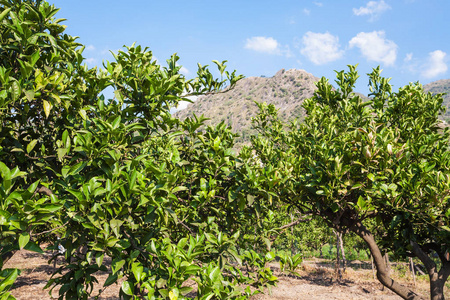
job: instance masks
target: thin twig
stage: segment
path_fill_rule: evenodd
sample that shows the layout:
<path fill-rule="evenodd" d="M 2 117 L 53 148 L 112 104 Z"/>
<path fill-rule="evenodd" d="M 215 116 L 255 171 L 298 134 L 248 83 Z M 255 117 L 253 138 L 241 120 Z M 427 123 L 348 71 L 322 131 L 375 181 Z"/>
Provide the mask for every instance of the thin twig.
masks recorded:
<path fill-rule="evenodd" d="M 57 227 L 46 231 L 40 232 L 35 234 L 35 236 L 39 236 L 44 234 L 49 233 L 51 232 L 62 228 L 68 224 L 70 220 L 61 225 Z"/>

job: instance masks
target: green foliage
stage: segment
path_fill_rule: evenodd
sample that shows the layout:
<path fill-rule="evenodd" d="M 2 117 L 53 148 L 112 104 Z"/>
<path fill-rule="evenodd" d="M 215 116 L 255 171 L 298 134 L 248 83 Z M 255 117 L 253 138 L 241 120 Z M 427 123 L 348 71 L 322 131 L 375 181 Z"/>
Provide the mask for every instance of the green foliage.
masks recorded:
<path fill-rule="evenodd" d="M 352 91 L 358 76 L 355 67 L 349 66 L 349 72 L 336 72 L 338 89 L 334 89 L 324 77 L 319 81 L 314 97 L 306 100 L 304 105 L 307 115 L 303 123 L 290 125 L 286 132 L 285 126 L 278 118 L 275 108 L 271 105 L 260 105 L 260 113 L 254 120 L 254 127 L 260 131 L 260 135 L 252 138 L 252 149 L 265 167 L 259 171 L 267 190 L 275 192 L 278 199 L 297 208 L 302 213 L 311 213 L 322 217 L 329 225 L 342 232 L 353 231 L 362 237 L 367 235 L 367 225 L 378 238 L 378 245 L 383 249 L 392 251 L 400 256 L 420 256 L 422 260 L 433 251 L 440 255 L 444 266 L 449 265 L 445 256 L 449 248 L 450 201 L 448 193 L 450 181 L 450 155 L 448 149 L 449 130 L 441 128 L 438 117 L 443 111 L 442 96 L 424 92 L 420 84 L 409 84 L 394 93 L 388 79 L 381 77 L 379 68 L 373 70 L 369 77 L 371 97 L 367 102 Z M 275 184 L 273 176 L 269 174 L 269 170 L 280 178 Z"/>
<path fill-rule="evenodd" d="M 290 255 L 283 251 L 277 253 L 277 255 L 279 259 L 280 266 L 280 270 L 282 273 L 286 271 L 290 274 L 293 275 L 300 276 L 296 271 L 296 269 L 300 267 L 300 266 L 303 261 L 303 259 L 300 252 L 294 255 Z"/>
<path fill-rule="evenodd" d="M 263 261 L 248 259 L 248 253 L 240 251 L 247 246 L 245 237 L 255 214 L 264 219 L 269 195 L 261 190 L 247 162 L 236 157 L 233 150 L 235 135 L 223 123 L 215 127 L 203 128 L 204 118 L 195 116 L 182 122 L 172 117 L 169 110 L 190 95 L 219 92 L 226 86 L 231 89 L 242 76 L 226 70 L 225 62 L 213 61 L 222 77 L 216 80 L 207 67 L 199 65 L 196 79 L 187 79 L 179 72 L 178 57 L 174 54 L 164 67 L 157 64 L 149 49 L 134 45 L 114 53 L 114 62 L 104 62 L 104 69 L 89 69 L 83 62 L 83 47 L 72 37 L 64 33 L 65 27 L 53 18 L 58 9 L 44 1 L 1 1 L 0 100 L 0 169 L 1 179 L 0 226 L 0 253 L 5 260 L 21 248 L 41 252 L 39 244 L 47 240 L 64 260 L 45 287 L 59 290 L 59 299 L 87 299 L 92 296 L 97 271 L 107 272 L 109 276 L 104 285 L 108 286 L 123 278 L 119 296 L 123 299 L 184 299 L 191 290 L 182 284 L 188 280 L 197 281 L 197 299 L 244 299 L 275 283 L 276 279 L 264 263 L 274 258 L 263 254 Z M 3 269 L 0 279 L 0 293 L 6 294 L 18 271 Z M 106 99 L 99 93 L 108 87 L 114 88 L 114 99 Z M 254 272 L 245 275 L 240 269 L 243 263 L 255 268 Z M 110 269 L 103 261 L 107 255 L 112 261 Z"/>
<path fill-rule="evenodd" d="M 4 269 L 0 271 L 0 299 L 3 300 L 15 300 L 16 298 L 11 295 L 8 291 L 20 273 L 20 271 L 16 269 Z M 0 264 L 1 267 L 3 265 L 1 264 Z"/>

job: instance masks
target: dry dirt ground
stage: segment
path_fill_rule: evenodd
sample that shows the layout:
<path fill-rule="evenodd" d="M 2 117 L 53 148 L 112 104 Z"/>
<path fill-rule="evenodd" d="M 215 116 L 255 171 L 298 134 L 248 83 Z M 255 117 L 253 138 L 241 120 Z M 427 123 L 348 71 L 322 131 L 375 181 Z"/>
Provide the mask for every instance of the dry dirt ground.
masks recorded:
<path fill-rule="evenodd" d="M 272 293 L 261 294 L 251 297 L 252 300 L 278 299 L 282 300 L 299 299 L 343 299 L 347 300 L 356 299 L 401 299 L 385 288 L 373 278 L 373 274 L 370 264 L 360 262 L 352 264 L 353 268 L 347 268 L 341 279 L 338 281 L 334 269 L 323 265 L 320 260 L 305 261 L 299 273 L 300 277 L 286 276 L 279 273 L 278 265 L 274 263 L 270 266 L 279 278 L 277 286 L 272 288 Z M 49 294 L 48 290 L 43 290 L 54 269 L 52 265 L 46 263 L 51 257 L 51 252 L 43 256 L 39 254 L 22 250 L 14 255 L 6 264 L 5 268 L 15 267 L 21 269 L 22 273 L 16 281 L 11 291 L 17 300 L 55 299 L 58 295 L 57 290 L 52 293 L 53 299 Z M 119 285 L 112 285 L 102 291 L 98 299 L 107 300 L 113 300 L 118 299 Z M 427 297 L 428 283 L 422 278 L 417 280 L 415 289 Z M 393 278 L 414 289 L 414 284 L 411 275 L 406 273 L 399 277 Z M 97 290 L 103 289 L 101 285 L 107 278 L 107 274 L 99 274 L 97 278 L 101 284 L 95 286 L 93 296 Z"/>

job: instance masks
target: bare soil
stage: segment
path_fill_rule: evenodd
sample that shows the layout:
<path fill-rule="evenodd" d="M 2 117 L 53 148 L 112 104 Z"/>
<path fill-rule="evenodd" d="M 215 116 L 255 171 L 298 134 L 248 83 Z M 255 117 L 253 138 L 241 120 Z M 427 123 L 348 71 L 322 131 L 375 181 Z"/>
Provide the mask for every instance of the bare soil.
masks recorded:
<path fill-rule="evenodd" d="M 277 286 L 272 288 L 271 295 L 267 290 L 265 294 L 253 295 L 252 300 L 278 299 L 282 300 L 295 299 L 343 299 L 347 300 L 354 299 L 401 299 L 389 290 L 385 288 L 375 279 L 370 263 L 364 262 L 353 262 L 339 278 L 331 263 L 316 259 L 309 261 L 305 261 L 299 273 L 300 276 L 289 276 L 280 273 L 278 264 L 274 263 L 270 265 L 279 280 Z M 48 290 L 43 289 L 55 268 L 47 263 L 53 254 L 49 252 L 43 255 L 23 250 L 18 252 L 5 264 L 4 268 L 18 268 L 23 270 L 10 292 L 19 300 L 57 299 L 58 293 L 56 289 L 50 295 Z M 119 284 L 115 284 L 103 289 L 102 284 L 109 275 L 100 273 L 95 275 L 99 282 L 94 288 L 93 296 L 97 295 L 98 291 L 102 291 L 98 299 L 107 300 L 113 300 L 118 299 Z M 393 278 L 409 286 L 428 298 L 428 284 L 425 278 L 417 278 L 415 288 L 411 275 L 406 272 L 400 276 L 393 271 Z M 449 298 L 450 293 L 447 288 L 446 293 Z"/>

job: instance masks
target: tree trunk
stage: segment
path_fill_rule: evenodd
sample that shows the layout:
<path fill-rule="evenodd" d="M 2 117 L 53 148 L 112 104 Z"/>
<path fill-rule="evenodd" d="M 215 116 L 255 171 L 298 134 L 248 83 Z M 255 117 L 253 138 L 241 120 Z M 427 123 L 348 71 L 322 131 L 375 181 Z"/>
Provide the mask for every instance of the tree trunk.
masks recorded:
<path fill-rule="evenodd" d="M 339 236 L 338 232 L 335 232 L 336 236 L 336 264 L 335 268 L 338 280 L 339 279 L 341 278 L 340 261 L 340 253 L 339 240 Z"/>
<path fill-rule="evenodd" d="M 294 252 L 296 252 L 294 248 L 294 240 L 292 237 L 291 241 L 291 256 L 293 256 L 297 253 Z M 293 227 L 291 227 L 291 234 L 293 238 L 294 234 Z M 293 222 L 294 217 L 293 217 L 292 213 L 290 216 L 291 218 L 291 222 Z"/>
<path fill-rule="evenodd" d="M 343 267 L 343 271 L 345 274 L 346 268 L 346 260 L 345 251 L 343 243 L 343 234 L 341 233 L 339 233 L 339 243 L 341 251 L 342 261 Z"/>
<path fill-rule="evenodd" d="M 430 290 L 431 300 L 445 300 L 444 291 L 444 285 L 450 274 L 450 262 L 448 258 L 448 253 L 440 257 L 442 264 L 442 268 L 438 271 L 435 263 L 422 249 L 418 244 L 411 240 L 412 252 L 419 258 L 424 265 L 428 273 L 430 280 Z"/>
<path fill-rule="evenodd" d="M 391 272 L 391 267 L 389 259 L 389 254 L 386 252 L 384 256 L 385 261 L 386 265 L 387 275 L 390 276 Z"/>
<path fill-rule="evenodd" d="M 411 256 L 409 259 L 410 260 L 410 264 L 411 272 L 413 279 L 414 283 L 414 287 L 416 287 L 416 280 L 415 271 L 413 259 Z"/>
<path fill-rule="evenodd" d="M 334 230 L 333 231 L 336 237 L 336 256 L 335 271 L 335 275 L 338 280 L 340 280 L 342 276 L 341 272 L 340 259 L 340 234 L 338 231 Z"/>
<path fill-rule="evenodd" d="M 374 281 L 376 278 L 374 264 L 374 260 L 372 255 L 370 255 L 371 261 L 372 270 L 373 276 Z"/>
<path fill-rule="evenodd" d="M 384 258 L 386 266 L 386 273 L 389 278 L 391 273 L 391 268 L 390 264 L 389 257 L 388 253 L 386 252 L 384 256 Z M 383 289 L 384 291 L 384 286 Z"/>
<path fill-rule="evenodd" d="M 386 264 L 382 254 L 372 234 L 361 222 L 358 222 L 354 225 L 350 229 L 364 240 L 367 244 L 373 257 L 374 261 L 377 271 L 377 277 L 380 282 L 385 286 L 404 299 L 412 300 L 425 299 L 419 295 L 412 290 L 402 285 L 390 278 L 387 272 Z"/>

